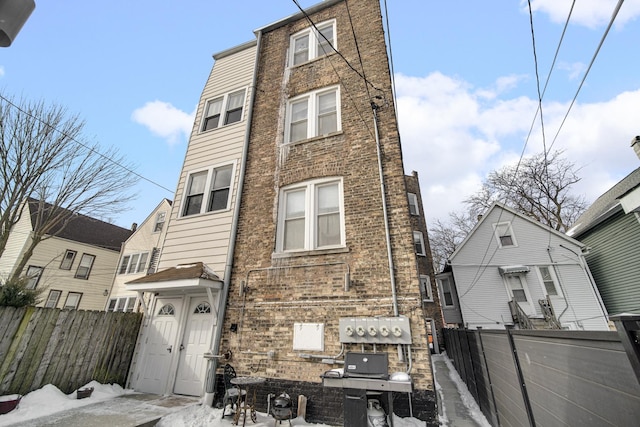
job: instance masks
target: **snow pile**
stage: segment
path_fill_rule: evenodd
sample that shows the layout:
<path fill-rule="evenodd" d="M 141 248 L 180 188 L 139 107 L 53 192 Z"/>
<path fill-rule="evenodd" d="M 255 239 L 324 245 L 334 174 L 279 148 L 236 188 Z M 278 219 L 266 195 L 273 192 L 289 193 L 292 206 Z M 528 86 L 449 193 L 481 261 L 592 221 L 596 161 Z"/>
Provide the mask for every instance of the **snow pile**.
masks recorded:
<path fill-rule="evenodd" d="M 21 400 L 17 408 L 5 415 L 0 415 L 0 426 L 5 426 L 74 408 L 84 406 L 98 402 L 111 399 L 126 393 L 133 393 L 129 390 L 125 390 L 117 384 L 109 385 L 105 385 L 101 384 L 96 381 L 92 381 L 80 388 L 88 388 L 93 387 L 94 391 L 90 397 L 77 400 L 77 390 L 68 395 L 59 390 L 56 386 L 49 384 L 24 396 Z"/>
<path fill-rule="evenodd" d="M 194 405 L 168 415 L 162 418 L 156 425 L 156 427 L 200 427 L 205 425 L 211 427 L 232 427 L 232 416 L 222 417 L 222 409 L 218 409 L 206 406 L 198 405 Z M 424 422 L 415 418 L 401 418 L 394 415 L 394 427 L 424 427 Z M 265 413 L 257 412 L 257 423 L 246 423 L 252 427 L 273 427 L 275 421 L 274 418 Z M 297 427 L 305 426 L 324 427 L 331 427 L 324 424 L 315 424 L 307 423 L 301 416 L 292 420 L 291 425 Z M 286 426 L 289 424 L 283 421 L 281 426 Z"/>

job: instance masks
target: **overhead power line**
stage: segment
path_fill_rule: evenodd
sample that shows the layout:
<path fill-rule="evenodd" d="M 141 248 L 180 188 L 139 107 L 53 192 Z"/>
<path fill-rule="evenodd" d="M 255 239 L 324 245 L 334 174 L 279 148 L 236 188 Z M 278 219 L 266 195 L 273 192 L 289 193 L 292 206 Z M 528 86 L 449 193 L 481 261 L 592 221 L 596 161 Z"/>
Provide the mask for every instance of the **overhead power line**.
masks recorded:
<path fill-rule="evenodd" d="M 52 129 L 61 135 L 88 150 L 123 169 L 139 178 L 173 194 L 173 191 L 150 179 L 121 164 L 109 157 L 90 147 L 58 129 L 54 126 L 25 110 L 11 101 L 1 94 L 0 93 L 0 98 L 14 108 L 36 120 Z"/>

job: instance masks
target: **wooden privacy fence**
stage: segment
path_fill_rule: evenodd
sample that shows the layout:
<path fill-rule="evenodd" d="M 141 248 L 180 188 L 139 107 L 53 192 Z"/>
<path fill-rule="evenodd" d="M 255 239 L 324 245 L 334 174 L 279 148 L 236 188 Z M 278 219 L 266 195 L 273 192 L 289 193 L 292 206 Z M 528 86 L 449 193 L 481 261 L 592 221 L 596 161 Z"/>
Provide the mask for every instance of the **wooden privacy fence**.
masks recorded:
<path fill-rule="evenodd" d="M 518 330 L 502 331 L 445 329 L 444 335 L 447 354 L 487 419 L 494 426 L 627 426 L 638 425 L 640 418 L 640 385 L 617 333 L 605 331 L 542 331 Z"/>
<path fill-rule="evenodd" d="M 25 394 L 51 383 L 67 394 L 93 380 L 103 383 L 116 383 L 124 386 L 135 345 L 142 317 L 139 313 L 64 310 L 34 307 L 0 307 L 0 394 Z"/>

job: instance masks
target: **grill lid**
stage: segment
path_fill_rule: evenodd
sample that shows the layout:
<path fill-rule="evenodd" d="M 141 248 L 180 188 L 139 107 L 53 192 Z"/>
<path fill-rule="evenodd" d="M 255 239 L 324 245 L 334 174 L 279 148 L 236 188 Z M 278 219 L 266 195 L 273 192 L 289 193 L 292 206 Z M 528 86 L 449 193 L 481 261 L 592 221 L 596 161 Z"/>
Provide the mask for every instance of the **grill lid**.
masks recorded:
<path fill-rule="evenodd" d="M 388 379 L 388 353 L 363 353 L 349 352 L 345 354 L 344 377 L 359 378 L 365 378 Z"/>

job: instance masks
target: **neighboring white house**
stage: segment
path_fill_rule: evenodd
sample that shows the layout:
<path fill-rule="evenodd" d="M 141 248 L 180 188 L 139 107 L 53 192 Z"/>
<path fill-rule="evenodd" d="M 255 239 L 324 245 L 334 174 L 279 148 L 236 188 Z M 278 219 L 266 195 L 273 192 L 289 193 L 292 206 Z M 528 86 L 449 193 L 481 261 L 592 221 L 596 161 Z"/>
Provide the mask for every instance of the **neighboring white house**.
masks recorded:
<path fill-rule="evenodd" d="M 496 202 L 486 213 L 456 250 L 449 258 L 458 300 L 464 326 L 468 328 L 501 329 L 511 326 L 525 328 L 527 319 L 533 319 L 534 325 L 550 324 L 556 318 L 562 329 L 583 330 L 609 330 L 607 314 L 590 272 L 584 259 L 585 245 L 567 236 Z M 448 301 L 443 294 L 443 281 L 439 276 L 438 283 L 442 301 Z M 545 323 L 544 301 L 550 302 L 552 313 L 548 311 Z M 526 319 L 517 320 L 517 312 L 525 315 Z"/>
<path fill-rule="evenodd" d="M 139 391 L 155 393 L 174 393 L 199 396 L 204 393 L 207 363 L 203 356 L 209 351 L 214 351 L 221 334 L 222 322 L 218 316 L 223 316 L 226 300 L 222 297 L 223 277 L 228 282 L 231 273 L 234 220 L 237 216 L 237 204 L 239 181 L 246 148 L 249 110 L 251 102 L 257 42 L 253 41 L 214 55 L 215 62 L 200 99 L 193 128 L 170 215 L 167 219 L 166 234 L 158 262 L 157 273 L 125 282 L 127 293 L 136 292 L 144 303 L 145 316 L 129 378 L 129 386 Z"/>
<path fill-rule="evenodd" d="M 43 301 L 37 305 L 49 308 L 60 308 L 94 310 L 104 309 L 118 261 L 119 253 L 122 244 L 133 231 L 76 213 L 65 227 L 56 229 L 51 233 L 55 235 L 47 238 L 37 245 L 23 272 L 30 278 L 29 288 L 47 288 L 43 294 Z M 28 205 L 18 223 L 12 228 L 6 248 L 0 259 L 0 275 L 5 278 L 11 274 L 28 246 L 33 228 L 33 221 L 39 209 L 47 209 L 50 205 L 29 198 Z"/>
<path fill-rule="evenodd" d="M 106 308 L 109 311 L 132 311 L 138 306 L 137 299 L 137 293 L 126 289 L 125 283 L 156 271 L 158 259 L 167 229 L 166 225 L 171 210 L 172 202 L 167 199 L 163 199 L 143 222 L 138 226 L 130 237 L 124 243 L 120 252 L 120 257 Z"/>

